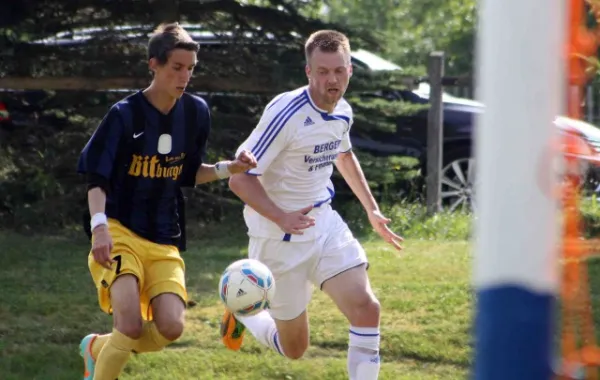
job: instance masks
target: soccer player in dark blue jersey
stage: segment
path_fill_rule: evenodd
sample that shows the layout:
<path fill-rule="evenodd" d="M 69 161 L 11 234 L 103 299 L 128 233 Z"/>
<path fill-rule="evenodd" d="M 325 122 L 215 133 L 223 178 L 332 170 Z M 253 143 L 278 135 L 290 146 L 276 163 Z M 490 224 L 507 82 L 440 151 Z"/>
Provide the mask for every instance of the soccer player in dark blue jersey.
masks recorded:
<path fill-rule="evenodd" d="M 126 364 L 132 352 L 140 353 L 158 351 L 181 336 L 183 329 L 185 308 L 187 300 L 183 261 L 179 253 L 185 241 L 182 223 L 183 201 L 181 188 L 226 178 L 233 174 L 247 171 L 257 165 L 252 153 L 242 152 L 235 160 L 208 165 L 203 162 L 211 123 L 209 109 L 203 99 L 184 92 L 196 64 L 199 46 L 179 24 L 162 24 L 155 31 L 148 44 L 149 67 L 153 74 L 151 85 L 113 105 L 82 151 L 77 170 L 87 176 L 92 248 L 88 258 L 89 270 L 96 286 L 100 308 L 114 317 L 113 330 L 109 335 L 90 334 L 81 341 L 80 350 L 85 366 L 84 380 L 115 380 Z"/>

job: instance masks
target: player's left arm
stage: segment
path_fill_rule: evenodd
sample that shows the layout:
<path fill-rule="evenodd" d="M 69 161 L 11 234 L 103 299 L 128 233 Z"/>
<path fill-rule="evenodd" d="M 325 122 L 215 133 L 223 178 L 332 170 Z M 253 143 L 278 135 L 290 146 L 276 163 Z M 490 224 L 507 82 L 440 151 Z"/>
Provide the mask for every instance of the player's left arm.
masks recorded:
<path fill-rule="evenodd" d="M 349 141 L 348 133 L 347 132 L 342 144 L 342 147 L 348 148 L 337 156 L 336 166 L 344 179 L 363 206 L 375 231 L 387 242 L 391 244 L 399 250 L 403 248 L 398 243 L 404 240 L 387 227 L 391 220 L 387 218 L 382 214 L 376 201 L 373 196 L 361 166 L 356 156 L 352 151 Z"/>
<path fill-rule="evenodd" d="M 256 158 L 248 151 L 242 151 L 234 160 L 220 161 L 214 164 L 201 164 L 197 170 L 195 184 L 197 185 L 218 180 L 225 179 L 235 174 L 245 172 L 257 166 Z"/>

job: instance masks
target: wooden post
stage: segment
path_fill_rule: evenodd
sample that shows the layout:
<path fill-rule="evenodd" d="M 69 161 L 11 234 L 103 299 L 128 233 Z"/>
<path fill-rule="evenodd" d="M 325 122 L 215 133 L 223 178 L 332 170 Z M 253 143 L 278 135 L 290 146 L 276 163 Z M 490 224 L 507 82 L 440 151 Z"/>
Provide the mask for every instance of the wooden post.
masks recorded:
<path fill-rule="evenodd" d="M 443 140 L 443 111 L 442 94 L 443 90 L 442 79 L 444 75 L 444 52 L 432 52 L 429 58 L 428 71 L 428 75 L 430 87 L 430 96 L 429 94 L 430 107 L 428 113 L 427 150 L 427 176 L 426 180 L 427 198 L 427 210 L 430 215 L 437 213 L 441 210 L 441 179 Z"/>

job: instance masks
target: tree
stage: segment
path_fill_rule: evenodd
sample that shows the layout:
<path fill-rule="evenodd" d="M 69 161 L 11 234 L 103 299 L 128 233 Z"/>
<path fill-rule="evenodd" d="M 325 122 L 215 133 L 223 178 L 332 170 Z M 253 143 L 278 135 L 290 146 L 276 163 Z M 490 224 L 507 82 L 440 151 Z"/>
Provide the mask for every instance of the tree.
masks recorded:
<path fill-rule="evenodd" d="M 381 49 L 380 54 L 402 66 L 414 67 L 422 66 L 430 52 L 441 49 L 446 53 L 447 75 L 464 75 L 472 72 L 474 52 L 474 41 L 476 22 L 476 0 L 324 0 L 326 7 L 323 13 L 327 21 L 340 24 L 358 31 L 365 30 L 373 30 Z"/>
<path fill-rule="evenodd" d="M 198 75 L 210 76 L 214 85 L 209 92 L 202 88 L 192 89 L 201 92 L 212 108 L 214 125 L 207 159 L 212 162 L 231 157 L 240 141 L 247 136 L 258 120 L 261 110 L 274 94 L 256 94 L 244 87 L 240 79 L 240 87 L 222 94 L 218 86 L 220 81 L 249 77 L 257 78 L 267 87 L 283 91 L 305 84 L 302 46 L 306 37 L 317 29 L 334 28 L 345 32 L 357 46 L 374 46 L 375 40 L 370 34 L 310 17 L 321 11 L 318 2 L 271 0 L 158 1 L 52 0 L 23 0 L 0 4 L 0 24 L 0 48 L 0 76 L 82 76 L 91 81 L 118 76 L 149 77 L 145 56 L 146 35 L 160 22 L 176 20 L 195 25 L 196 30 L 213 32 L 220 41 L 229 40 L 217 49 L 206 46 L 200 49 Z M 0 94 L 0 101 L 10 101 L 9 111 L 21 110 L 28 115 L 28 121 L 12 130 L 0 130 L 0 157 L 5 157 L 0 174 L 0 226 L 41 229 L 63 227 L 78 221 L 85 204 L 85 190 L 75 172 L 76 157 L 109 105 L 136 89 L 125 89 L 125 92 L 39 91 L 24 94 Z M 231 206 L 239 207 L 240 203 L 228 190 L 226 182 L 217 182 L 201 188 L 202 197 L 190 196 L 189 217 L 206 224 L 222 217 Z M 372 130 L 396 128 L 390 121 L 403 107 L 383 101 L 369 101 L 355 97 L 351 99 L 358 116 L 354 128 L 367 136 Z M 356 72 L 351 89 L 353 94 L 403 86 L 402 80 L 391 73 L 379 74 Z M 374 159 L 364 155 L 370 178 L 377 185 L 392 183 L 395 179 L 386 168 L 387 158 Z M 73 39 L 72 32 L 88 28 L 98 28 L 87 41 Z M 31 43 L 55 36 L 62 31 L 66 44 Z M 122 26 L 136 27 L 124 32 Z"/>

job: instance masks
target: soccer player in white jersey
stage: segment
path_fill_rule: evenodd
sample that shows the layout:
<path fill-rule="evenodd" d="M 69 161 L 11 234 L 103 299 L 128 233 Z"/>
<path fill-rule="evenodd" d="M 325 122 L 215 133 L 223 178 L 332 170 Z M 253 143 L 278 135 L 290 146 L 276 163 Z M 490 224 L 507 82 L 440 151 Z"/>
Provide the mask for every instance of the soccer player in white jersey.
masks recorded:
<path fill-rule="evenodd" d="M 238 316 L 226 311 L 221 322 L 221 331 L 224 344 L 230 349 L 239 350 L 246 327 L 262 343 L 288 358 L 297 359 L 303 355 L 309 345 L 309 327 L 306 309 L 312 294 L 313 284 L 329 295 L 349 321 L 348 373 L 351 380 L 372 380 L 378 378 L 380 364 L 379 353 L 379 338 L 380 304 L 371 289 L 367 273 L 367 258 L 365 252 L 346 224 L 330 205 L 334 190 L 330 179 L 335 165 L 363 206 L 375 231 L 386 241 L 399 250 L 402 239 L 386 227 L 390 220 L 383 216 L 369 188 L 358 161 L 351 149 L 349 133 L 353 120 L 352 107 L 343 99 L 352 71 L 349 42 L 346 36 L 336 31 L 322 30 L 311 35 L 305 44 L 307 86 L 276 96 L 267 106 L 257 126 L 238 150 L 251 150 L 259 163 L 255 169 L 230 177 L 230 189 L 246 203 L 244 214 L 249 236 L 249 257 L 265 263 L 274 274 L 277 286 L 276 294 L 269 309 L 254 316 Z"/>

